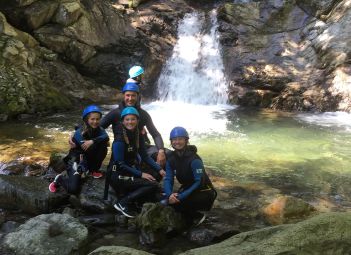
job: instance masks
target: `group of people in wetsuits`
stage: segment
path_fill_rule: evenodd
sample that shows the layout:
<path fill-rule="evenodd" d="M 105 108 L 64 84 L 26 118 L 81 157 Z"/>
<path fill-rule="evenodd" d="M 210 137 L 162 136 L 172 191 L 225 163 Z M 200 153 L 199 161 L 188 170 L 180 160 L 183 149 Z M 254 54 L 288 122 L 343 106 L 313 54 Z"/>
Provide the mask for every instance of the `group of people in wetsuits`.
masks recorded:
<path fill-rule="evenodd" d="M 136 215 L 130 207 L 136 204 L 141 205 L 145 202 L 160 202 L 165 205 L 173 206 L 179 212 L 184 214 L 185 218 L 199 225 L 205 219 L 205 215 L 199 211 L 210 211 L 216 196 L 216 192 L 208 176 L 205 171 L 203 163 L 197 152 L 196 146 L 189 144 L 189 135 L 186 129 L 182 127 L 174 127 L 170 133 L 170 142 L 174 150 L 166 152 L 162 138 L 154 125 L 150 115 L 140 107 L 140 87 L 144 70 L 139 66 L 134 66 L 129 71 L 129 78 L 122 89 L 123 99 L 118 108 L 112 110 L 102 118 L 102 112 L 99 107 L 92 105 L 85 108 L 82 115 L 83 123 L 75 132 L 70 140 L 71 148 L 64 160 L 67 166 L 67 175 L 58 174 L 49 186 L 50 192 L 56 192 L 58 187 L 62 186 L 66 191 L 72 194 L 78 194 L 81 186 L 82 179 L 90 172 L 95 179 L 103 176 L 100 170 L 103 161 L 106 156 L 109 139 L 105 129 L 112 125 L 114 137 L 110 162 L 106 172 L 104 198 L 107 199 L 109 186 L 113 188 L 119 200 L 114 204 L 114 208 L 130 219 Z M 153 159 L 147 152 L 145 126 L 152 137 L 157 149 L 153 154 Z M 173 191 L 175 177 L 181 185 L 177 191 Z M 163 179 L 163 187 L 159 184 Z"/>

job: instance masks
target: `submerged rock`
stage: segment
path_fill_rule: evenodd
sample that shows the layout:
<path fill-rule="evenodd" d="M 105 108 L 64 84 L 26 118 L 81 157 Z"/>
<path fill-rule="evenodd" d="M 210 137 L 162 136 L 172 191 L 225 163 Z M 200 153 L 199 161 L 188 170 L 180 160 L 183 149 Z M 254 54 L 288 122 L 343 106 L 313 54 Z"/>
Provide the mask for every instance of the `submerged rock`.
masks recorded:
<path fill-rule="evenodd" d="M 350 253 L 351 241 L 351 213 L 325 213 L 295 224 L 289 224 L 276 226 L 243 233 L 234 236 L 220 243 L 206 247 L 190 250 L 181 255 L 229 254 L 236 255 L 259 254 L 263 255 L 294 254 L 326 254 L 341 255 Z"/>
<path fill-rule="evenodd" d="M 315 208 L 301 199 L 289 196 L 280 196 L 273 199 L 270 204 L 263 208 L 262 212 L 270 223 L 274 225 L 278 224 L 293 223 L 304 219 L 314 213 L 316 210 Z"/>
<path fill-rule="evenodd" d="M 25 212 L 36 214 L 43 213 L 47 213 L 58 207 L 60 205 L 67 202 L 68 196 L 67 194 L 59 193 L 50 193 L 48 189 L 48 184 L 47 182 L 34 177 L 14 176 L 10 176 L 0 175 L 0 203 L 3 208 L 14 208 L 21 209 Z"/>
<path fill-rule="evenodd" d="M 29 220 L 18 228 L 15 232 L 10 233 L 5 236 L 4 244 L 10 249 L 14 251 L 19 255 L 32 254 L 42 255 L 59 254 L 71 254 L 78 251 L 87 241 L 88 233 L 88 229 L 76 219 L 66 214 L 53 214 L 40 215 Z"/>

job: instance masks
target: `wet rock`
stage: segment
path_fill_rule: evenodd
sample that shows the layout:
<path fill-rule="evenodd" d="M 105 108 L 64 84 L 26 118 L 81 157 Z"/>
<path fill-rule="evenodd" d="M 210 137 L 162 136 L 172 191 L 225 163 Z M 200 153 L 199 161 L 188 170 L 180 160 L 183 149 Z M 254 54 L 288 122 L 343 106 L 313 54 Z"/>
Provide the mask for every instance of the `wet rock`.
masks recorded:
<path fill-rule="evenodd" d="M 6 222 L 1 225 L 0 232 L 3 233 L 7 234 L 8 233 L 13 232 L 17 229 L 16 228 L 20 226 L 20 223 L 12 221 L 8 221 Z"/>
<path fill-rule="evenodd" d="M 103 213 L 108 210 L 113 210 L 112 203 L 115 197 L 114 198 L 112 194 L 109 194 L 110 200 L 106 201 L 103 198 L 105 184 L 105 180 L 104 178 L 96 179 L 92 178 L 88 178 L 82 187 L 82 188 L 81 192 L 78 198 L 79 200 L 79 206 L 83 209 L 90 212 L 99 213 Z"/>
<path fill-rule="evenodd" d="M 36 29 L 49 22 L 54 14 L 55 14 L 56 10 L 59 5 L 59 3 L 55 1 L 37 1 L 24 10 L 24 18 L 25 18 L 29 28 L 32 29 Z"/>
<path fill-rule="evenodd" d="M 0 122 L 4 122 L 7 121 L 8 117 L 8 115 L 4 114 L 0 114 Z"/>
<path fill-rule="evenodd" d="M 39 0 L 14 0 L 16 1 L 9 0 L 5 0 L 3 1 L 2 1 L 0 6 L 9 7 L 9 6 L 13 6 L 20 7 L 29 5 Z"/>
<path fill-rule="evenodd" d="M 83 216 L 79 217 L 79 221 L 84 224 L 86 225 L 99 226 L 107 225 L 111 225 L 115 224 L 115 214 L 111 214 L 105 213 L 104 214 L 92 215 L 87 216 Z"/>
<path fill-rule="evenodd" d="M 220 209 L 214 209 L 209 212 L 206 212 L 206 218 L 204 222 L 199 226 L 194 227 L 188 230 L 187 234 L 187 238 L 191 241 L 201 246 L 208 245 L 222 241 L 236 234 L 240 233 L 240 226 L 237 221 L 232 219 L 239 217 L 231 211 L 227 211 Z"/>
<path fill-rule="evenodd" d="M 29 164 L 31 165 L 27 165 L 24 170 L 25 174 L 25 176 L 41 176 L 46 173 L 47 168 L 45 166 L 38 164 Z"/>
<path fill-rule="evenodd" d="M 120 246 L 102 246 L 93 251 L 88 254 L 91 255 L 150 255 L 152 254 L 144 251 L 142 251 L 131 248 Z"/>
<path fill-rule="evenodd" d="M 53 169 L 56 173 L 60 173 L 66 170 L 66 165 L 64 161 L 63 160 L 66 156 L 68 154 L 60 152 L 55 152 L 55 151 L 51 153 L 49 161 L 49 167 Z"/>
<path fill-rule="evenodd" d="M 346 254 L 349 252 L 351 243 L 351 215 L 348 213 L 325 213 L 295 224 L 289 224 L 266 228 L 247 232 L 236 235 L 220 243 L 206 247 L 190 250 L 181 255 L 192 255 L 199 254 L 203 255 L 210 254 L 231 254 L 235 255 L 254 254 L 270 255 L 279 254 L 310 254 L 312 252 L 316 254 Z"/>
<path fill-rule="evenodd" d="M 280 196 L 272 200 L 271 203 L 262 209 L 262 211 L 266 218 L 270 223 L 274 225 L 281 224 L 292 223 L 300 221 L 308 217 L 312 214 L 316 212 L 316 209 L 301 199 L 289 196 Z"/>
<path fill-rule="evenodd" d="M 88 229 L 76 219 L 66 214 L 55 214 L 40 215 L 27 221 L 27 222 L 18 227 L 16 231 L 5 236 L 4 244 L 10 249 L 20 255 L 23 254 L 70 254 L 75 253 L 86 243 L 88 235 Z"/>
<path fill-rule="evenodd" d="M 19 175 L 23 174 L 26 167 L 26 166 L 23 162 L 23 161 L 18 160 L 14 160 L 7 163 L 2 164 L 0 167 L 0 173 L 6 175 Z"/>
<path fill-rule="evenodd" d="M 83 13 L 82 7 L 78 1 L 74 1 L 70 2 L 65 2 L 61 3 L 57 10 L 55 15 L 52 19 L 52 21 L 59 24 L 64 26 L 68 26 L 72 24 L 78 20 L 78 19 Z"/>
<path fill-rule="evenodd" d="M 297 0 L 296 2 L 301 8 L 309 13 L 314 16 L 319 17 L 322 15 L 324 15 L 328 14 L 331 10 L 336 1 L 324 0 L 301 0 Z"/>
<path fill-rule="evenodd" d="M 0 175 L 0 203 L 3 208 L 14 208 L 21 209 L 25 212 L 37 214 L 40 213 L 47 213 L 61 205 L 66 202 L 68 198 L 67 194 L 55 193 L 50 193 L 48 189 L 48 182 L 33 177 L 15 176 L 10 176 Z"/>
<path fill-rule="evenodd" d="M 165 242 L 167 233 L 174 232 L 180 232 L 185 227 L 185 223 L 180 214 L 175 212 L 173 208 L 169 206 L 164 206 L 159 203 L 146 203 L 143 207 L 141 213 L 137 216 L 136 223 L 139 230 L 140 228 L 140 233 L 139 238 L 141 243 L 147 245 L 159 246 Z"/>

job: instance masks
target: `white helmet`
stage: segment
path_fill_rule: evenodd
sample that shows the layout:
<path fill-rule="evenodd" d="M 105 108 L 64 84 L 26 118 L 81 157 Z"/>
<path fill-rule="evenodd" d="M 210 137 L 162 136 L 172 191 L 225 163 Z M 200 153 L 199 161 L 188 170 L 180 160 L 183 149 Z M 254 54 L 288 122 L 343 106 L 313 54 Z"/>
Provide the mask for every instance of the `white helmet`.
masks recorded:
<path fill-rule="evenodd" d="M 129 69 L 129 76 L 130 78 L 134 78 L 144 73 L 144 69 L 140 66 L 133 66 L 133 67 Z"/>

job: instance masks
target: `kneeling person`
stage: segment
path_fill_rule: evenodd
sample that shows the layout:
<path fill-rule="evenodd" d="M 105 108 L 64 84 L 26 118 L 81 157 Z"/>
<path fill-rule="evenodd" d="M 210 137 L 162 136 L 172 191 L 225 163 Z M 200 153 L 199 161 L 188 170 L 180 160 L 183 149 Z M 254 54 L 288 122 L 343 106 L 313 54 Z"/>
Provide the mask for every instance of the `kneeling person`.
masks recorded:
<path fill-rule="evenodd" d="M 83 123 L 81 127 L 76 130 L 72 139 L 76 146 L 70 149 L 69 153 L 64 160 L 67 165 L 67 173 L 68 177 L 61 174 L 57 175 L 54 180 L 49 186 L 49 190 L 52 192 L 56 192 L 58 186 L 63 186 L 68 193 L 75 194 L 79 193 L 82 177 L 89 172 L 102 175 L 99 171 L 103 161 L 107 154 L 107 145 L 109 138 L 105 130 L 99 125 L 102 114 L 100 108 L 94 105 L 92 105 L 85 108 L 82 115 Z"/>
<path fill-rule="evenodd" d="M 166 194 L 166 201 L 169 204 L 174 206 L 176 210 L 182 213 L 186 219 L 197 225 L 203 222 L 206 216 L 198 211 L 208 211 L 211 209 L 217 194 L 208 176 L 205 171 L 202 160 L 197 154 L 197 150 L 196 146 L 188 144 L 189 136 L 186 130 L 182 127 L 176 127 L 171 130 L 170 137 L 171 144 L 174 150 L 168 157 L 166 165 L 166 176 L 164 180 L 164 190 Z M 176 177 L 181 186 L 177 192 L 173 192 L 174 177 Z"/>
<path fill-rule="evenodd" d="M 114 206 L 119 211 L 128 217 L 134 217 L 128 208 L 128 204 L 147 197 L 159 192 L 159 186 L 155 179 L 152 175 L 145 173 L 140 170 L 140 164 L 138 154 L 140 155 L 141 159 L 155 171 L 164 176 L 165 172 L 162 168 L 147 155 L 144 139 L 138 128 L 139 114 L 137 110 L 133 107 L 125 107 L 121 113 L 121 121 L 116 129 L 115 138 L 112 147 L 112 153 L 113 161 L 110 184 L 117 194 L 124 194 Z"/>

